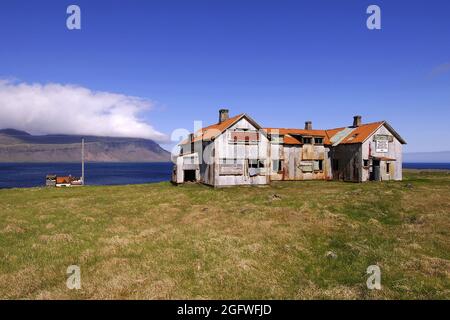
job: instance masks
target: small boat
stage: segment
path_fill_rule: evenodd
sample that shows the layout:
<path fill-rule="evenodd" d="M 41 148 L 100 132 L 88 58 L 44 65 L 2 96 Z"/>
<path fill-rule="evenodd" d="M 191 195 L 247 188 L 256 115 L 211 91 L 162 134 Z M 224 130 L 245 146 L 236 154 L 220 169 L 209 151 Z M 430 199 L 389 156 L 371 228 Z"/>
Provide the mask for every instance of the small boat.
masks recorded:
<path fill-rule="evenodd" d="M 46 179 L 46 186 L 49 187 L 62 187 L 83 186 L 84 184 L 84 139 L 82 139 L 82 145 L 81 152 L 82 152 L 81 156 L 82 160 L 82 177 L 72 177 L 71 175 L 67 176 L 58 176 L 54 174 L 47 174 Z"/>

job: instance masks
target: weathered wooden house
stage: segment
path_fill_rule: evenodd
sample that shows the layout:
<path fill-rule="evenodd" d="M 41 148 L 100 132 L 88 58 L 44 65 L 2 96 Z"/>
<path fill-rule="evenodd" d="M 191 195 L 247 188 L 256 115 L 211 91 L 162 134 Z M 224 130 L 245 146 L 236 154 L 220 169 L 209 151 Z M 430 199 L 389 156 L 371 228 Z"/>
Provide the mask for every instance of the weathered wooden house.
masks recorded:
<path fill-rule="evenodd" d="M 254 120 L 246 114 L 241 114 L 231 118 L 228 117 L 228 110 L 222 108 L 219 112 L 219 122 L 192 134 L 180 144 L 180 153 L 176 157 L 172 181 L 178 184 L 190 181 L 199 182 L 216 187 L 238 185 L 261 185 L 268 184 L 272 181 L 295 180 L 340 180 L 358 182 L 373 180 L 402 180 L 402 145 L 406 143 L 392 127 L 385 121 L 366 124 L 362 124 L 360 116 L 355 116 L 352 126 L 326 130 L 316 130 L 312 128 L 312 123 L 307 121 L 303 129 L 263 128 Z"/>

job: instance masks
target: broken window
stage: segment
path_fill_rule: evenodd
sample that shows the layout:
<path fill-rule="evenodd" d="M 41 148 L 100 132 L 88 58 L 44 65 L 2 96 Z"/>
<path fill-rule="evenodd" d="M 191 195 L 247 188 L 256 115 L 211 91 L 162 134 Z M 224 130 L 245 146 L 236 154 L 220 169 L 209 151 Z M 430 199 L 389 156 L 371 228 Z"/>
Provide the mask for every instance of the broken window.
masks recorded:
<path fill-rule="evenodd" d="M 259 169 L 260 168 L 265 168 L 265 164 L 264 160 L 258 160 Z"/>
<path fill-rule="evenodd" d="M 264 171 L 265 165 L 264 160 L 256 159 L 248 159 L 248 172 L 250 177 L 262 174 L 264 174 L 265 170 Z"/>
<path fill-rule="evenodd" d="M 323 144 L 323 138 L 320 138 L 316 137 L 315 139 L 314 137 L 314 143 L 317 144 Z"/>
<path fill-rule="evenodd" d="M 312 138 L 308 137 L 304 137 L 303 139 L 303 143 L 306 144 L 312 144 Z"/>
<path fill-rule="evenodd" d="M 282 171 L 283 165 L 283 160 L 273 160 L 273 163 L 272 168 L 273 172 L 278 172 Z"/>
<path fill-rule="evenodd" d="M 264 160 L 254 159 L 250 159 L 248 160 L 249 168 L 254 168 L 256 169 L 263 168 L 265 167 Z"/>
<path fill-rule="evenodd" d="M 314 171 L 322 171 L 323 169 L 323 160 L 315 160 L 314 163 Z"/>
<path fill-rule="evenodd" d="M 319 169 L 319 165 L 318 161 L 314 161 L 314 171 L 318 171 Z"/>

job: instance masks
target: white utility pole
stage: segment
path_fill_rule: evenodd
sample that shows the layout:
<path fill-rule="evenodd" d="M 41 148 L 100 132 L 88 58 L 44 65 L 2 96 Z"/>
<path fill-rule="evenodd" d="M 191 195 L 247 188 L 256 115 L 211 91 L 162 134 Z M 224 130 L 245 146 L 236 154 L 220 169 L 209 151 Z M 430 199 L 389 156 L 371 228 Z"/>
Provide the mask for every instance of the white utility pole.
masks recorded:
<path fill-rule="evenodd" d="M 82 152 L 81 158 L 82 156 L 82 175 L 81 179 L 82 181 L 82 185 L 86 184 L 85 183 L 85 176 L 84 159 L 84 138 L 82 138 L 82 147 L 81 154 Z"/>

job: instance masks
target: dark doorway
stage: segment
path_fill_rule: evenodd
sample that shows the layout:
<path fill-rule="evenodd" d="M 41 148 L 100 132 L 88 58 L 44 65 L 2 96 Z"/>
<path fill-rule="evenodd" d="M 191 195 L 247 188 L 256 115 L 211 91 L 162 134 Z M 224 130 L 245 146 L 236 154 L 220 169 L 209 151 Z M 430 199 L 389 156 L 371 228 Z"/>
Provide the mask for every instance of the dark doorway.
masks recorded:
<path fill-rule="evenodd" d="M 379 181 L 381 180 L 380 167 L 380 160 L 378 159 L 373 159 L 372 170 L 370 177 L 370 180 L 375 181 Z"/>
<path fill-rule="evenodd" d="M 195 182 L 196 180 L 196 171 L 194 170 L 184 170 L 184 182 Z"/>

